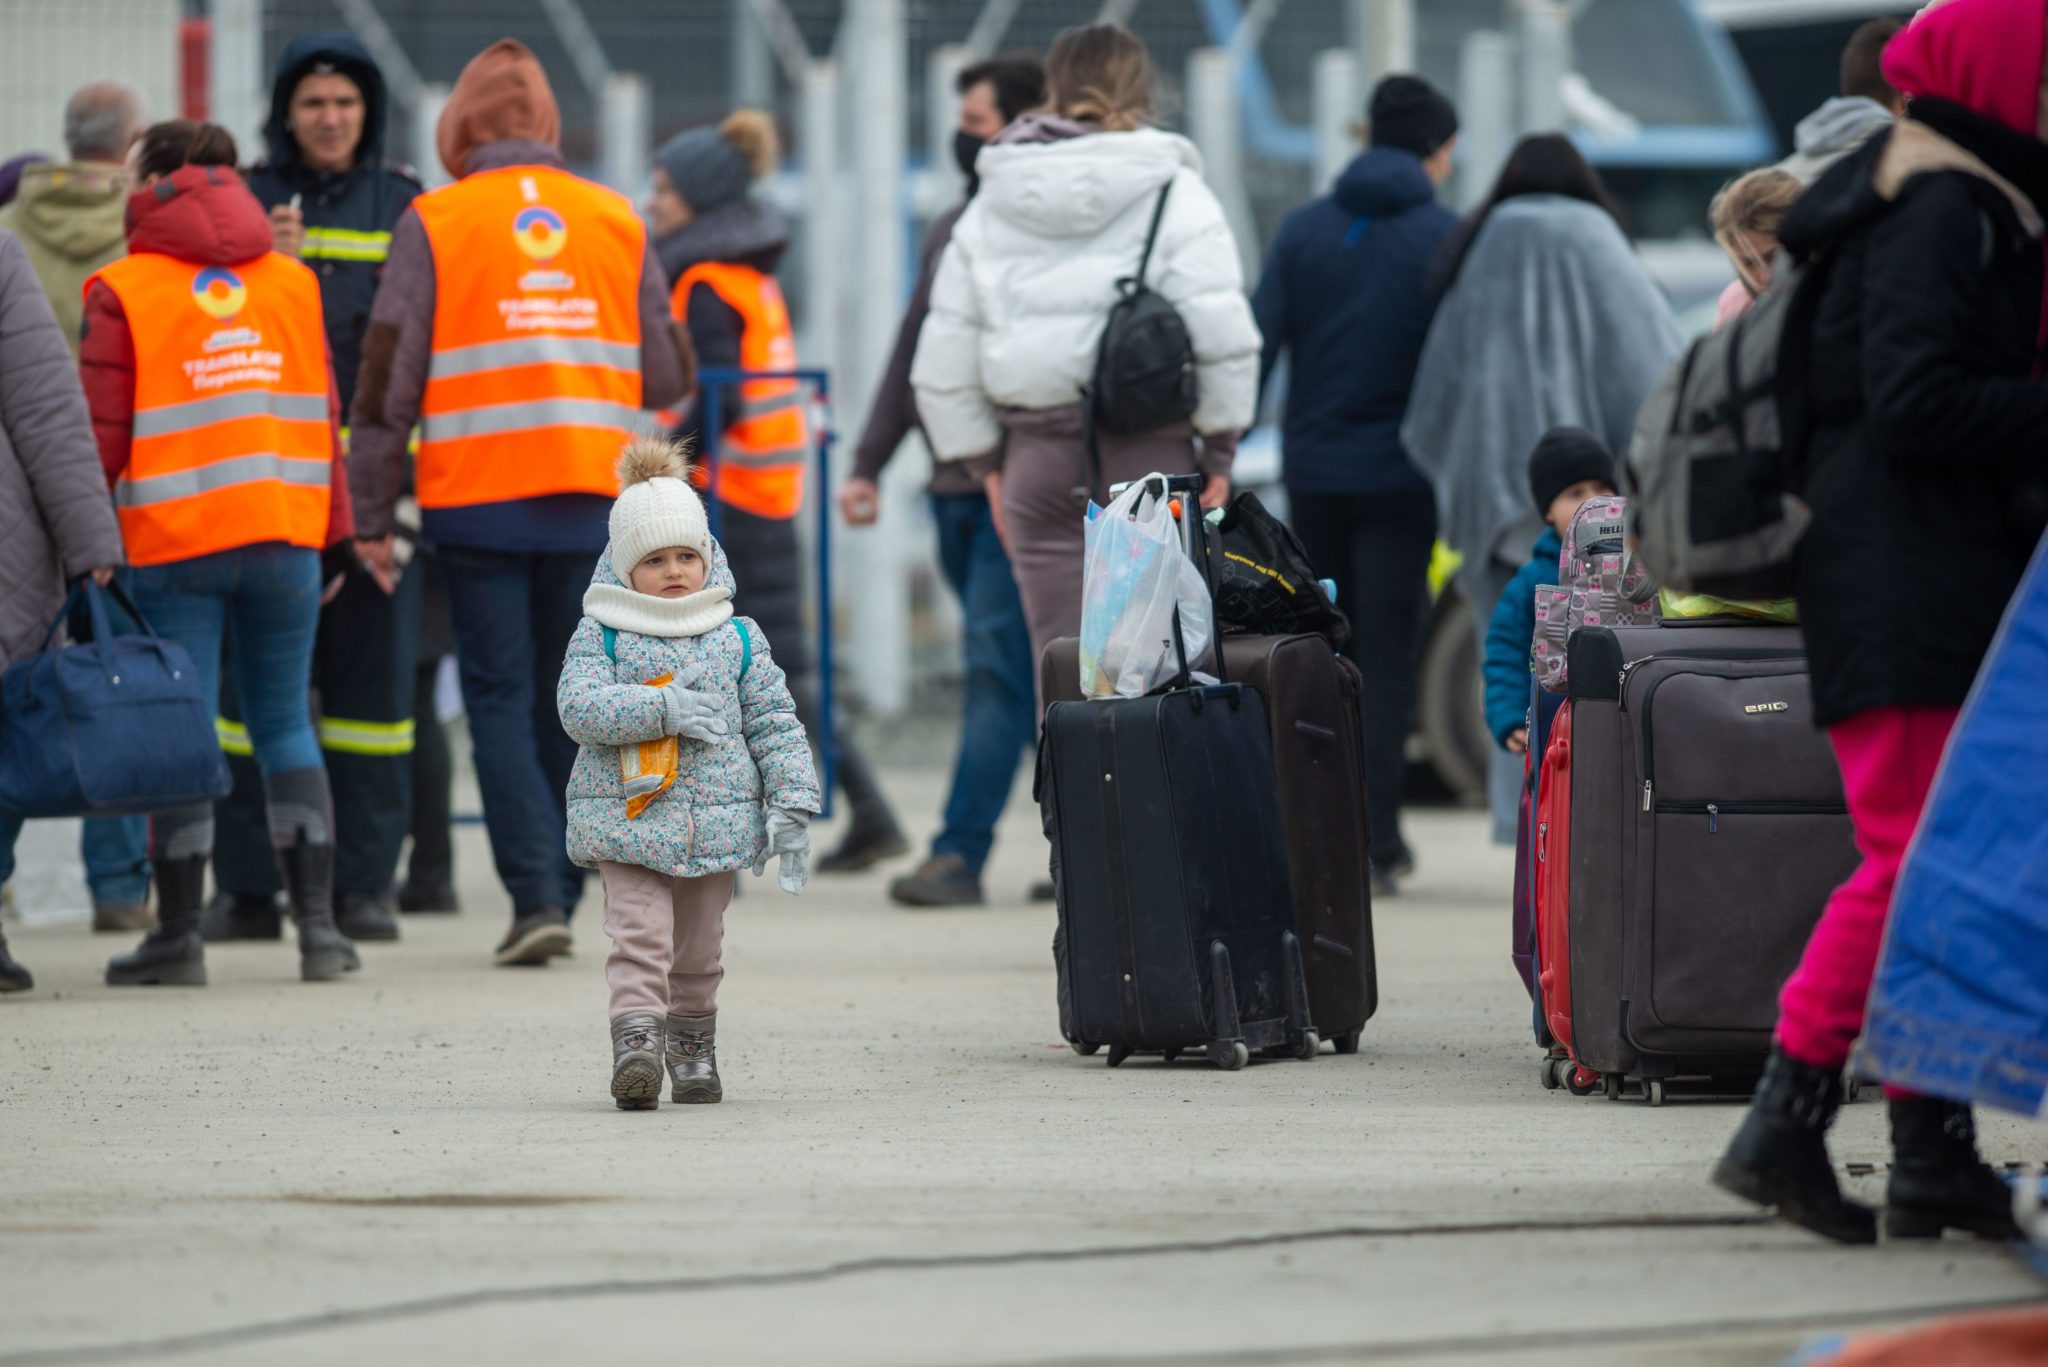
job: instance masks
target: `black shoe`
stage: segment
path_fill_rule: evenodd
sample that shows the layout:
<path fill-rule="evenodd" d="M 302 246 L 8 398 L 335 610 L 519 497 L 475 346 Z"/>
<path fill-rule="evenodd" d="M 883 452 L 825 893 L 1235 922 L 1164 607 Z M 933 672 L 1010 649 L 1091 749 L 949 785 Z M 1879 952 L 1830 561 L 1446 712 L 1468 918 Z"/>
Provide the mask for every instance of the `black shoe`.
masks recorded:
<path fill-rule="evenodd" d="M 1036 880 L 1029 888 L 1027 894 L 1028 901 L 1035 903 L 1054 903 L 1057 899 L 1057 889 L 1052 879 Z"/>
<path fill-rule="evenodd" d="M 401 912 L 409 914 L 430 913 L 454 913 L 460 910 L 456 892 L 451 883 L 425 884 L 408 881 L 398 891 L 398 905 Z"/>
<path fill-rule="evenodd" d="M 155 985 L 205 986 L 207 979 L 203 942 L 199 927 L 208 855 L 200 854 L 173 859 L 159 857 L 154 861 L 158 893 L 158 926 L 147 933 L 134 951 L 109 960 L 104 981 L 110 986 Z"/>
<path fill-rule="evenodd" d="M 211 943 L 234 941 L 274 941 L 282 938 L 284 908 L 277 897 L 246 897 L 221 890 L 206 903 L 199 920 L 199 931 L 205 941 Z"/>
<path fill-rule="evenodd" d="M 959 855 L 936 853 L 915 870 L 892 881 L 888 892 L 893 901 L 906 906 L 932 908 L 984 905 L 985 897 L 981 882 Z"/>
<path fill-rule="evenodd" d="M 522 915 L 515 915 L 507 935 L 494 952 L 497 966 L 543 966 L 549 959 L 568 952 L 572 937 L 564 910 L 554 907 L 543 907 Z"/>
<path fill-rule="evenodd" d="M 856 818 L 845 837 L 837 848 L 814 862 L 812 872 L 823 874 L 849 873 L 863 871 L 881 862 L 907 853 L 911 846 L 894 822 L 866 824 Z"/>
<path fill-rule="evenodd" d="M 334 845 L 327 843 L 314 843 L 302 838 L 279 852 L 298 942 L 302 981 L 329 981 L 360 968 L 360 959 L 352 942 L 340 930 L 335 921 L 333 885 Z"/>
<path fill-rule="evenodd" d="M 391 897 L 357 893 L 340 893 L 337 899 L 334 921 L 340 932 L 352 941 L 392 942 L 400 939 L 400 927 L 394 916 Z"/>
<path fill-rule="evenodd" d="M 35 982 L 30 971 L 11 956 L 4 935 L 0 935 L 0 993 L 31 991 Z"/>
<path fill-rule="evenodd" d="M 1974 1122 L 1969 1106 L 1931 1097 L 1891 1098 L 1889 1108 L 1894 1160 L 1888 1181 L 1884 1228 L 1887 1238 L 1931 1239 L 1940 1237 L 1945 1229 L 1959 1229 L 1987 1239 L 2016 1240 L 2023 1237 L 2013 1217 L 2013 1189 L 1983 1162 L 1976 1147 Z"/>
<path fill-rule="evenodd" d="M 1374 899 L 1392 897 L 1399 894 L 1400 888 L 1398 877 L 1393 869 L 1382 869 L 1375 865 L 1370 871 L 1369 877 L 1370 891 Z"/>
<path fill-rule="evenodd" d="M 1844 1086 L 1839 1068 L 1817 1068 L 1794 1061 L 1774 1046 L 1745 1118 L 1711 1176 L 1717 1186 L 1825 1237 L 1847 1244 L 1875 1244 L 1878 1224 L 1873 1210 L 1842 1197 L 1824 1137 L 1843 1100 Z"/>

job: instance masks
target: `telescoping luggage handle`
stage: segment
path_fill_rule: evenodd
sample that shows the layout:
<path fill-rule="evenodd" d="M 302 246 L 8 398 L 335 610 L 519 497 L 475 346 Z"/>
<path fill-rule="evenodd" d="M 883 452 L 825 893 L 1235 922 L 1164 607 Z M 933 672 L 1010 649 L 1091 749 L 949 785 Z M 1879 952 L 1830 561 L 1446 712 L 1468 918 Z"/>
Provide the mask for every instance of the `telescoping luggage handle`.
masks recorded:
<path fill-rule="evenodd" d="M 1208 594 L 1212 613 L 1211 644 L 1218 684 L 1228 683 L 1220 627 L 1216 612 L 1216 586 L 1207 550 L 1208 527 L 1197 497 L 1205 481 L 1202 475 L 1167 475 L 1154 473 L 1139 481 L 1120 482 L 1107 491 L 1112 501 L 1136 485 L 1143 485 L 1168 501 L 1181 528 L 1184 551 L 1201 572 Z M 1177 606 L 1173 622 L 1173 640 L 1180 672 L 1167 691 L 1193 688 L 1193 674 L 1186 650 L 1180 615 Z"/>

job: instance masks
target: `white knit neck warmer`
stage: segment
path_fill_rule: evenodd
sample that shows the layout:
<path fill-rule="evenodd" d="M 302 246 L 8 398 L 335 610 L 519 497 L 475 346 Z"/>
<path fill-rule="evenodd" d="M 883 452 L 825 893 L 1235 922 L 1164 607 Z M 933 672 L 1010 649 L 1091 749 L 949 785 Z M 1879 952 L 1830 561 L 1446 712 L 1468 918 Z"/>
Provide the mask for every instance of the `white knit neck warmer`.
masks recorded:
<path fill-rule="evenodd" d="M 711 586 L 677 598 L 664 598 L 640 593 L 618 584 L 594 583 L 587 589 L 583 602 L 584 612 L 605 627 L 655 637 L 690 637 L 703 635 L 726 623 L 732 617 L 731 590 L 721 586 Z"/>

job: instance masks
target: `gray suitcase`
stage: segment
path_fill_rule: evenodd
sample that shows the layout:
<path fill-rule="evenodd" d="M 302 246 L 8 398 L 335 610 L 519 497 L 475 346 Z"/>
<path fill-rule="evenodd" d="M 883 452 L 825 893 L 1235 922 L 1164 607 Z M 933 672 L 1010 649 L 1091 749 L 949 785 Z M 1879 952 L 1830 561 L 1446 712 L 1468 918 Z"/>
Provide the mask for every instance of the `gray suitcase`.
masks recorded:
<path fill-rule="evenodd" d="M 1826 899 L 1858 861 L 1833 751 L 1814 725 L 1803 644 L 1797 628 L 1716 620 L 1618 628 L 1581 628 L 1570 641 L 1570 679 L 1573 714 L 1569 917 L 1574 1052 L 1582 1066 L 1603 1073 L 1610 1097 L 1633 1080 L 1652 1104 L 1662 1104 L 1665 1080 L 1684 1074 L 1747 1081 L 1769 1049 L 1779 987 L 1796 965 Z"/>

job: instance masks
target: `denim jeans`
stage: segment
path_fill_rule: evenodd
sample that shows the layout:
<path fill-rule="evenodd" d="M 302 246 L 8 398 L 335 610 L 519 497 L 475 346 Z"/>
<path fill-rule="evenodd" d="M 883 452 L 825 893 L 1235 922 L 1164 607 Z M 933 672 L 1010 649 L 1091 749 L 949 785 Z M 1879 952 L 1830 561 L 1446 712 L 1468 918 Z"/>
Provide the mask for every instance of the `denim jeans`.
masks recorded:
<path fill-rule="evenodd" d="M 992 849 L 995 826 L 1007 803 L 1020 758 L 1029 753 L 1036 737 L 1035 674 L 1029 630 L 1011 564 L 996 533 L 987 498 L 978 493 L 931 497 L 942 571 L 962 603 L 965 681 L 961 738 L 942 830 L 931 846 L 934 854 L 957 854 L 978 877 Z"/>
<path fill-rule="evenodd" d="M 182 644 L 193 661 L 209 712 L 218 716 L 223 636 L 231 622 L 237 646 L 233 669 L 241 711 L 261 771 L 267 776 L 322 765 L 307 704 L 306 680 L 309 676 L 321 588 L 319 554 L 313 550 L 276 543 L 262 543 L 166 564 L 134 567 L 130 572 L 134 600 L 159 634 Z"/>
<path fill-rule="evenodd" d="M 80 845 L 89 888 L 95 903 L 141 904 L 147 897 L 151 870 L 148 855 L 148 817 L 142 816 L 89 817 L 83 824 Z M 15 870 L 15 847 L 24 822 L 17 818 L 0 816 L 0 887 L 11 881 Z"/>
<path fill-rule="evenodd" d="M 519 553 L 442 546 L 436 554 L 445 579 L 462 691 L 474 748 L 474 760 L 496 871 L 520 915 L 548 906 L 572 911 L 582 892 L 584 873 L 567 858 L 565 793 L 578 748 L 558 720 L 556 693 L 567 646 L 582 616 L 582 601 L 598 553 Z"/>

